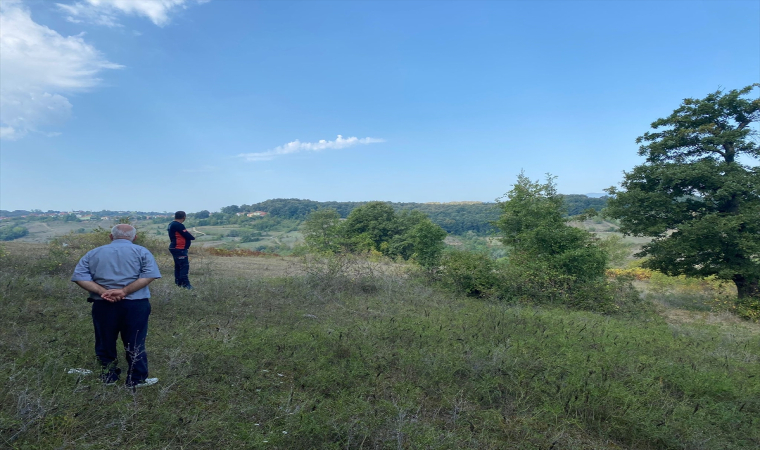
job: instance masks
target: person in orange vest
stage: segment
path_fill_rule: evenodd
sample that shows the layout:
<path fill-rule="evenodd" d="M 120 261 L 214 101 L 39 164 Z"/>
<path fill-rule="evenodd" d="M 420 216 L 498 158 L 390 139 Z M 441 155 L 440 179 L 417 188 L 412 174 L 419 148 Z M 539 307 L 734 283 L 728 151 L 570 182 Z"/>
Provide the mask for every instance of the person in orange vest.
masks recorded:
<path fill-rule="evenodd" d="M 183 211 L 176 211 L 175 218 L 168 226 L 168 232 L 170 240 L 170 244 L 169 249 L 173 257 L 175 265 L 175 270 L 174 272 L 176 285 L 187 289 L 192 289 L 189 279 L 189 269 L 188 250 L 191 244 L 191 241 L 195 239 L 193 235 L 188 232 L 183 223 L 186 219 L 186 213 Z"/>

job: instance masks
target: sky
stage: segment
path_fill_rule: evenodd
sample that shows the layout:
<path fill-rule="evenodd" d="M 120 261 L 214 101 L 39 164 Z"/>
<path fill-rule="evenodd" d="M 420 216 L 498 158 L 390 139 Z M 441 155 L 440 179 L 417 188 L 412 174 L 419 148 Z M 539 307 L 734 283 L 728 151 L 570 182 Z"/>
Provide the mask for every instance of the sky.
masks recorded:
<path fill-rule="evenodd" d="M 0 209 L 170 211 L 219 210 L 222 206 L 250 204 L 273 198 L 296 198 L 323 201 L 381 201 L 410 202 L 493 201 L 507 193 L 521 171 L 535 180 L 554 174 L 559 192 L 569 194 L 597 193 L 621 182 L 623 172 L 642 162 L 635 140 L 658 118 L 667 116 L 686 98 L 701 98 L 719 89 L 737 89 L 760 81 L 760 1 L 401 1 L 95 0 L 1 0 L 0 5 Z"/>

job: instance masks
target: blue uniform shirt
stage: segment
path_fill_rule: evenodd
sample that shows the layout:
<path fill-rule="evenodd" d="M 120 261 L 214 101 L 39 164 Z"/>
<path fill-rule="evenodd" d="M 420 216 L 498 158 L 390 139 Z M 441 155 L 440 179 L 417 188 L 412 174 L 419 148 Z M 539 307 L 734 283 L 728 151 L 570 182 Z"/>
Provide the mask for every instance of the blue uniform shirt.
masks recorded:
<path fill-rule="evenodd" d="M 140 278 L 162 278 L 153 256 L 149 250 L 126 239 L 114 239 L 111 243 L 91 250 L 82 257 L 75 268 L 71 281 L 92 281 L 108 289 L 120 289 Z M 143 299 L 151 297 L 147 286 L 128 295 L 125 300 Z M 103 300 L 100 296 L 94 293 L 90 293 L 90 300 Z"/>

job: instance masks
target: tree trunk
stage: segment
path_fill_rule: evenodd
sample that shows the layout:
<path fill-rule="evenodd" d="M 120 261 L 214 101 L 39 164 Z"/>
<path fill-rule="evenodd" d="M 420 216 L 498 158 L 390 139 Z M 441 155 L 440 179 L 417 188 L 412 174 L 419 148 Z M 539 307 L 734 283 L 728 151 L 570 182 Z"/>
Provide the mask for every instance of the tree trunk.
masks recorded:
<path fill-rule="evenodd" d="M 738 298 L 748 298 L 755 297 L 760 298 L 760 279 L 755 278 L 753 279 L 748 279 L 740 275 L 735 275 L 733 280 L 737 288 Z"/>

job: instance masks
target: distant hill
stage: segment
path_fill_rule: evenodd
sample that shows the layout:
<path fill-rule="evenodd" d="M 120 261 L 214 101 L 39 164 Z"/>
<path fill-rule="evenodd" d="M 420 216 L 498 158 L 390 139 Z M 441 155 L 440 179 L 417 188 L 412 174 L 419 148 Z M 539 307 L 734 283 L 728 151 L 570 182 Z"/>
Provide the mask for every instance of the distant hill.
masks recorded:
<path fill-rule="evenodd" d="M 417 203 L 388 202 L 397 212 L 416 210 L 424 213 L 435 223 L 451 234 L 463 234 L 469 232 L 480 234 L 486 234 L 494 231 L 491 223 L 499 218 L 500 212 L 494 202 L 459 201 L 442 203 L 437 202 Z M 302 221 L 306 219 L 310 213 L 319 209 L 334 208 L 343 219 L 352 211 L 369 202 L 341 202 L 333 201 L 321 202 L 304 199 L 271 199 L 259 203 L 228 206 L 221 208 L 221 212 L 213 214 L 217 223 L 228 223 L 239 213 L 263 211 L 273 218 Z M 586 195 L 573 194 L 563 195 L 568 215 L 572 216 L 580 214 L 590 208 L 599 211 L 606 206 L 607 197 L 595 198 Z M 129 211 L 77 211 L 76 213 L 85 213 L 105 217 L 113 217 L 168 216 L 164 213 Z M 23 210 L 9 211 L 1 210 L 0 218 L 14 218 L 54 215 L 59 211 L 42 212 L 38 210 L 27 211 Z M 208 218 L 208 211 L 204 211 Z"/>
<path fill-rule="evenodd" d="M 397 211 L 415 210 L 425 213 L 435 223 L 451 234 L 462 234 L 470 231 L 480 234 L 488 233 L 493 231 L 492 222 L 498 219 L 500 212 L 494 202 L 460 201 L 444 203 L 433 202 L 423 203 L 400 203 L 388 202 Z M 230 213 L 264 211 L 277 218 L 303 220 L 312 212 L 319 209 L 331 208 L 337 210 L 340 216 L 345 218 L 356 208 L 369 202 L 337 202 L 333 201 L 323 202 L 301 199 L 272 199 L 258 203 L 238 206 L 234 205 L 222 208 L 222 212 Z M 585 195 L 572 194 L 563 196 L 565 200 L 568 215 L 577 215 L 591 208 L 600 211 L 606 204 L 606 198 L 591 198 Z"/>

